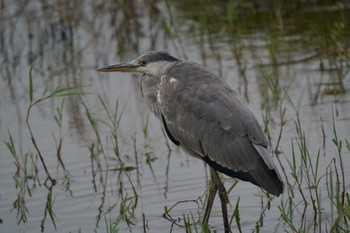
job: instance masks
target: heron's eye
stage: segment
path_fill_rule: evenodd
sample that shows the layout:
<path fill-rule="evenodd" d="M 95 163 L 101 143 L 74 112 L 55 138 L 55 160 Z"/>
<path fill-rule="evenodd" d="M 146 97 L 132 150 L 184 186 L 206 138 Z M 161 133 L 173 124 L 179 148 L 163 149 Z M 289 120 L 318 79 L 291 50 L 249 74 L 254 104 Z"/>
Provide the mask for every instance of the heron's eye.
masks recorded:
<path fill-rule="evenodd" d="M 144 60 L 142 60 L 138 63 L 142 66 L 146 66 L 147 62 Z"/>

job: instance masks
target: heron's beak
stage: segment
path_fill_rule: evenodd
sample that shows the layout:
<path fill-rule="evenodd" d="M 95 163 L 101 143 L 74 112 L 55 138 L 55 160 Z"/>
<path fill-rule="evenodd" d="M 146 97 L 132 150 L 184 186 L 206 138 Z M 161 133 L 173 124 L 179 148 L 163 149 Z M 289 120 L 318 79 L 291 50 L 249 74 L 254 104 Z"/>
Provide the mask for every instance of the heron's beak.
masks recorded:
<path fill-rule="evenodd" d="M 130 62 L 126 62 L 118 64 L 105 67 L 97 69 L 97 71 L 102 72 L 135 72 L 139 66 L 139 65 L 132 61 L 128 61 Z"/>

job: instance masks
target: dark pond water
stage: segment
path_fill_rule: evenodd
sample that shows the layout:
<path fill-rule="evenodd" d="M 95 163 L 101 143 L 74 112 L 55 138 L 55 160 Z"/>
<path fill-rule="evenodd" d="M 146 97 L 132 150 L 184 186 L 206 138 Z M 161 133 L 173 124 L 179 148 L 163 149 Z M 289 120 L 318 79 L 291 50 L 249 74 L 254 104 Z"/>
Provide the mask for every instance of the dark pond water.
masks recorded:
<path fill-rule="evenodd" d="M 292 4 L 280 2 L 208 1 L 10 1 L 0 1 L 0 193 L 0 232 L 142 232 L 186 232 L 185 219 L 194 224 L 203 217 L 209 173 L 203 162 L 188 156 L 167 139 L 158 121 L 148 110 L 140 94 L 136 76 L 117 73 L 104 74 L 96 72 L 96 68 L 130 59 L 149 50 L 166 50 L 178 58 L 191 60 L 203 65 L 226 81 L 253 112 L 271 140 L 271 152 L 286 184 L 286 190 L 280 197 L 271 199 L 259 189 L 248 183 L 236 181 L 228 177 L 222 177 L 229 192 L 229 216 L 233 215 L 238 201 L 239 218 L 233 218 L 232 230 L 246 232 L 329 232 L 346 232 L 350 215 L 349 184 L 350 148 L 349 144 L 350 120 L 350 52 L 350 11 L 348 1 L 297 1 Z M 223 232 L 220 203 L 218 198 L 215 202 L 209 223 L 212 231 Z M 201 232 L 201 226 L 198 222 L 189 228 L 194 232 Z M 31 67 L 33 101 L 29 101 L 31 91 L 29 80 Z M 32 132 L 37 149 L 31 139 L 29 126 Z M 165 218 L 163 213 L 175 205 Z M 45 167 L 55 183 L 49 180 Z M 55 91 L 56 95 L 51 98 L 45 98 Z M 28 127 L 26 119 L 29 110 Z"/>

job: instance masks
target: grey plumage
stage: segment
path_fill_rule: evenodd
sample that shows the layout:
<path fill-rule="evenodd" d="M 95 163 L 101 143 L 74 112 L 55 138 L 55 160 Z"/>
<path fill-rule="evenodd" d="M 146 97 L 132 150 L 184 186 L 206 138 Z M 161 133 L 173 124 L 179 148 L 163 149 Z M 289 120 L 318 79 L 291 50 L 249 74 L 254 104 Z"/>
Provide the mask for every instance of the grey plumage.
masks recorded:
<path fill-rule="evenodd" d="M 242 180 L 250 182 L 277 196 L 283 192 L 283 183 L 279 174 L 267 149 L 268 141 L 252 112 L 238 99 L 234 91 L 217 76 L 196 63 L 180 60 L 171 56 L 165 52 L 156 52 L 152 51 L 128 62 L 99 69 L 99 71 L 110 72 L 116 71 L 123 72 L 139 72 L 143 74 L 140 78 L 141 92 L 148 106 L 162 122 L 169 137 L 174 144 L 180 146 L 190 154 L 205 161 L 211 168 L 212 178 L 217 181 L 213 191 L 224 189 L 214 170 L 224 173 L 229 176 L 236 177 Z M 212 203 L 208 203 L 206 214 L 204 221 L 208 221 Z M 228 231 L 228 222 L 224 220 L 226 230 Z M 224 197 L 220 195 L 221 201 L 224 202 Z M 223 208 L 223 215 L 227 214 Z"/>
<path fill-rule="evenodd" d="M 233 172 L 223 171 L 226 175 L 235 176 L 235 173 L 240 173 L 238 178 L 251 182 L 261 187 L 272 194 L 277 196 L 283 191 L 283 185 L 277 171 L 267 150 L 268 142 L 265 136 L 255 118 L 249 109 L 238 100 L 233 90 L 219 78 L 195 63 L 187 62 L 177 62 L 166 70 L 162 76 L 162 80 L 159 84 L 158 89 L 161 98 L 160 111 L 156 113 L 157 117 L 161 119 L 160 113 L 163 115 L 169 131 L 173 138 L 194 155 L 201 158 L 208 156 L 208 159 L 222 167 L 226 168 Z"/>

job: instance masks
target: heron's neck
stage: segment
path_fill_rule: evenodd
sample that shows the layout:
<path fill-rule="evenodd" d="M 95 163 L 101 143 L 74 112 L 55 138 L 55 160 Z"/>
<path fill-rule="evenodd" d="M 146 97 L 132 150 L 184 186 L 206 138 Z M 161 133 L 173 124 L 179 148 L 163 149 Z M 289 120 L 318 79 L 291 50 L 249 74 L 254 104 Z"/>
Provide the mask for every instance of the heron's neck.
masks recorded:
<path fill-rule="evenodd" d="M 160 62 L 148 64 L 146 68 L 146 72 L 143 72 L 154 77 L 160 79 L 163 74 L 171 67 L 179 61 L 160 61 Z"/>
<path fill-rule="evenodd" d="M 160 117 L 160 104 L 157 100 L 157 93 L 158 85 L 160 81 L 160 78 L 152 76 L 153 75 L 148 74 L 144 74 L 140 77 L 141 91 L 141 92 L 149 108 L 155 113 L 158 118 Z"/>

